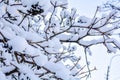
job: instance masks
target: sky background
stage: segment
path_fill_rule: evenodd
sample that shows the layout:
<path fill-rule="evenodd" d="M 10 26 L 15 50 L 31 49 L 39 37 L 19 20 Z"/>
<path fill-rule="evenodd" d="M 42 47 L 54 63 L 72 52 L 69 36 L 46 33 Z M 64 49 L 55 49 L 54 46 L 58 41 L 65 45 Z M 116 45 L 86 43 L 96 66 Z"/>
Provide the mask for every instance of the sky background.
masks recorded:
<path fill-rule="evenodd" d="M 67 6 L 70 8 L 75 7 L 73 8 L 77 8 L 77 10 L 80 15 L 84 15 L 88 17 L 92 17 L 93 16 L 95 11 L 97 7 L 97 6 L 101 5 L 107 1 L 109 0 L 68 0 L 69 5 Z"/>
<path fill-rule="evenodd" d="M 95 67 L 94 66 L 98 67 L 97 68 L 97 71 L 92 72 L 92 77 L 89 79 L 87 80 L 106 80 L 106 74 L 108 65 L 110 62 L 110 60 L 113 56 L 118 55 L 119 55 L 120 52 L 116 53 L 118 54 L 111 53 L 113 54 L 108 54 L 106 48 L 101 45 L 98 45 L 91 47 L 93 55 L 89 57 L 89 61 L 91 62 L 91 66 Z M 97 7 L 97 6 L 101 5 L 107 1 L 109 0 L 68 0 L 69 4 L 68 7 L 70 8 L 75 7 L 73 8 L 77 8 L 77 12 L 82 16 L 93 17 L 94 14 Z M 115 57 L 112 61 L 112 67 L 111 65 L 109 80 L 120 80 L 120 56 Z M 120 38 L 116 38 L 118 39 L 119 42 L 120 40 Z M 80 50 L 79 52 L 81 52 Z"/>

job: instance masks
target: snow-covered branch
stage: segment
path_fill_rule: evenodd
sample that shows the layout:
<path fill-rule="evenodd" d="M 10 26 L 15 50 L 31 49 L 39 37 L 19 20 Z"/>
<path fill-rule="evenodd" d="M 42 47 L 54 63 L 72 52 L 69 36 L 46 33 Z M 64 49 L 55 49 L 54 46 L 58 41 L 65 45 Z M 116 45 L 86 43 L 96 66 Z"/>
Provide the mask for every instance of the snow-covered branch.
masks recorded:
<path fill-rule="evenodd" d="M 0 63 L 0 76 L 4 76 L 3 78 L 1 77 L 0 80 L 35 80 L 75 80 L 79 79 L 79 80 L 83 77 L 87 77 L 92 73 L 90 72 L 96 70 L 96 68 L 92 69 L 89 66 L 87 56 L 89 55 L 87 54 L 92 55 L 92 53 L 90 49 L 91 46 L 99 44 L 103 44 L 109 52 L 114 52 L 114 53 L 118 50 L 120 50 L 120 42 L 115 39 L 111 37 L 115 34 L 119 34 L 120 33 L 115 33 L 120 27 L 117 25 L 119 22 L 118 18 L 116 18 L 116 11 L 107 13 L 103 16 L 97 17 L 97 13 L 99 13 L 98 7 L 93 18 L 89 18 L 84 16 L 80 16 L 76 11 L 78 11 L 74 8 L 72 8 L 70 12 L 67 9 L 67 0 L 45 0 L 41 1 L 37 0 L 0 0 Z M 83 53 L 85 53 L 86 65 L 82 66 L 79 62 L 80 62 L 82 56 L 77 56 L 77 48 L 79 47 L 83 47 L 84 49 Z M 84 68 L 87 68 L 87 72 L 86 69 L 84 72 Z M 80 74 L 82 74 L 82 77 L 80 77 Z"/>

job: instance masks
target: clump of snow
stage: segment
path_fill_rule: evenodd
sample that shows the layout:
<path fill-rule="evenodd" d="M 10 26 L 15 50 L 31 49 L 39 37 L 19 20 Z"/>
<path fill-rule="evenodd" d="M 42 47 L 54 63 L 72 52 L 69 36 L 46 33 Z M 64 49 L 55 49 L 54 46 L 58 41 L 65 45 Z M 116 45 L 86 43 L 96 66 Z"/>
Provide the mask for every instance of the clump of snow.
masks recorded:
<path fill-rule="evenodd" d="M 60 32 L 60 21 L 58 20 L 53 17 L 51 20 L 51 24 L 52 32 L 56 33 Z"/>
<path fill-rule="evenodd" d="M 10 16 L 19 16 L 18 12 L 16 7 L 14 6 L 10 7 L 12 6 L 7 6 L 7 10 L 9 13 L 10 14 L 12 15 Z"/>
<path fill-rule="evenodd" d="M 84 26 L 88 27 L 91 23 L 91 19 L 89 18 L 84 16 L 80 16 L 77 21 L 78 25 L 83 26 Z"/>
<path fill-rule="evenodd" d="M 39 49 L 37 49 L 30 45 L 29 45 L 25 48 L 24 52 L 27 54 L 29 54 L 33 56 L 39 55 L 41 52 Z"/>
<path fill-rule="evenodd" d="M 70 12 L 65 9 L 61 10 L 60 14 L 61 18 L 66 18 L 70 16 Z"/>
<path fill-rule="evenodd" d="M 16 65 L 17 67 L 21 73 L 25 74 L 29 77 L 30 77 L 31 80 L 42 80 L 37 76 L 36 76 L 34 72 L 31 70 L 29 66 L 23 64 L 19 64 L 15 63 L 15 67 Z"/>
<path fill-rule="evenodd" d="M 47 45 L 48 43 L 48 47 L 44 48 L 50 53 L 59 53 L 61 48 L 62 48 L 62 46 L 60 40 L 57 38 L 53 38 L 49 40 L 48 41 Z"/>
<path fill-rule="evenodd" d="M 104 39 L 102 38 L 98 38 L 100 39 L 94 39 L 89 41 L 85 40 L 81 40 L 83 39 L 79 40 L 79 42 L 80 44 L 85 46 L 94 45 L 98 43 L 100 43 L 104 42 Z"/>
<path fill-rule="evenodd" d="M 106 15 L 106 12 L 101 18 L 95 17 L 92 19 L 89 18 L 84 16 L 80 16 L 76 14 L 76 9 L 72 7 L 71 11 L 67 11 L 67 0 L 16 0 L 8 0 L 4 1 L 5 0 L 0 0 L 4 2 L 0 2 L 0 33 L 1 31 L 0 38 L 0 57 L 1 61 L 0 66 L 0 76 L 4 76 L 0 78 L 0 80 L 5 80 L 9 79 L 14 75 L 20 79 L 20 80 L 30 78 L 31 80 L 35 80 L 46 79 L 55 80 L 55 78 L 60 78 L 64 80 L 80 80 L 79 74 L 75 76 L 74 75 L 78 73 L 82 67 L 79 63 L 77 65 L 76 62 L 80 60 L 80 55 L 78 58 L 78 55 L 74 52 L 79 50 L 77 50 L 77 48 L 76 43 L 81 46 L 86 50 L 86 52 L 90 55 L 92 55 L 91 48 L 89 48 L 93 45 L 99 44 L 103 44 L 109 52 L 117 52 L 117 48 L 120 49 L 120 46 L 119 41 L 113 40 L 115 39 L 109 39 L 109 38 L 113 37 L 108 35 L 113 35 L 112 31 L 110 30 L 119 29 L 118 23 L 114 25 L 108 24 L 110 25 L 105 25 L 110 22 L 114 21 L 115 17 L 110 17 L 115 14 L 115 11 L 111 12 L 112 13 Z M 20 75 L 16 74 L 17 72 L 13 73 L 8 76 L 4 75 L 5 74 L 15 70 L 16 68 L 19 74 L 20 72 Z M 14 54 L 14 51 L 18 51 L 18 55 Z M 94 38 L 95 39 L 91 39 L 89 38 Z M 96 37 L 100 36 L 100 38 Z M 62 11 L 60 12 L 57 11 Z"/>
<path fill-rule="evenodd" d="M 34 32 L 24 32 L 23 35 L 25 39 L 33 42 L 43 41 L 44 39 L 42 36 Z"/>
<path fill-rule="evenodd" d="M 23 52 L 28 46 L 28 44 L 26 40 L 25 39 L 25 38 L 18 36 L 17 36 L 12 39 L 8 41 L 8 43 L 11 47 L 12 45 L 13 50 L 12 48 L 13 51 Z"/>
<path fill-rule="evenodd" d="M 120 45 L 119 41 L 118 41 L 114 39 L 114 43 L 120 50 Z"/>
<path fill-rule="evenodd" d="M 1 75 L 0 80 L 8 80 L 3 72 L 0 70 L 0 77 Z"/>
<path fill-rule="evenodd" d="M 90 49 L 91 48 L 86 48 L 86 50 L 91 57 L 92 53 Z"/>
<path fill-rule="evenodd" d="M 1 14 L 0 17 L 2 17 L 2 15 L 6 13 L 6 6 L 2 4 L 0 4 L 0 11 L 1 9 L 0 14 Z"/>
<path fill-rule="evenodd" d="M 10 63 L 12 59 L 12 58 L 11 54 L 10 54 L 6 52 L 4 52 L 3 57 L 4 55 L 6 65 L 10 65 Z"/>
<path fill-rule="evenodd" d="M 72 8 L 71 11 L 71 17 L 75 16 L 77 9 L 76 8 Z"/>
<path fill-rule="evenodd" d="M 116 48 L 112 45 L 108 43 L 106 43 L 106 47 L 107 47 L 109 53 L 113 52 L 116 53 L 117 52 L 117 48 Z"/>
<path fill-rule="evenodd" d="M 53 4 L 57 6 L 65 4 L 67 4 L 68 1 L 66 0 L 50 0 L 52 3 Z"/>
<path fill-rule="evenodd" d="M 48 62 L 44 65 L 44 66 L 51 71 L 56 73 L 56 76 L 65 80 L 69 80 L 70 78 L 70 71 L 66 68 L 62 62 L 59 62 L 55 63 L 51 61 L 50 61 Z M 63 73 L 64 73 L 64 74 L 63 75 Z"/>
<path fill-rule="evenodd" d="M 73 51 L 77 50 L 77 46 L 73 45 L 75 46 L 71 46 L 68 51 Z"/>
<path fill-rule="evenodd" d="M 3 28 L 3 24 L 4 23 L 0 22 L 0 28 Z"/>
<path fill-rule="evenodd" d="M 4 27 L 4 28 L 0 30 L 4 35 L 6 38 L 10 39 L 16 36 L 15 35 L 15 34 L 10 27 Z"/>
<path fill-rule="evenodd" d="M 17 26 L 18 25 L 12 24 L 14 25 L 9 25 L 10 27 L 14 32 L 15 33 L 17 34 L 15 35 L 23 36 L 24 33 L 25 35 L 25 33 L 24 29 Z"/>
<path fill-rule="evenodd" d="M 5 66 L 1 68 L 1 70 L 4 74 L 5 73 L 9 72 L 15 69 L 15 67 L 13 66 Z"/>
<path fill-rule="evenodd" d="M 37 65 L 42 66 L 43 66 L 47 63 L 48 59 L 46 55 L 40 54 L 38 56 L 34 58 L 34 62 L 35 61 Z"/>

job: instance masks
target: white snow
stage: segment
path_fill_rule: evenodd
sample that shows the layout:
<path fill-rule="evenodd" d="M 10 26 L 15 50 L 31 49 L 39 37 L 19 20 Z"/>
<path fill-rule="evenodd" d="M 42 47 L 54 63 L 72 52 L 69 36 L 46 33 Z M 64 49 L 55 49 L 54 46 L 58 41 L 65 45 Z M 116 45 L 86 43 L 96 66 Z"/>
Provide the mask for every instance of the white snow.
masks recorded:
<path fill-rule="evenodd" d="M 88 27 L 91 23 L 91 19 L 87 17 L 84 16 L 80 16 L 77 21 L 79 23 L 76 23 L 80 26 L 84 26 Z"/>
<path fill-rule="evenodd" d="M 7 6 L 7 10 L 11 15 L 12 16 L 19 16 L 18 12 L 16 7 L 14 6 L 10 7 L 12 6 Z"/>
<path fill-rule="evenodd" d="M 0 29 L 1 33 L 2 32 L 6 38 L 10 39 L 15 37 L 15 34 L 10 27 L 5 27 L 2 29 Z"/>
<path fill-rule="evenodd" d="M 24 32 L 23 35 L 25 39 L 33 42 L 43 41 L 44 39 L 42 36 L 34 32 Z"/>
<path fill-rule="evenodd" d="M 39 53 L 39 55 L 38 56 L 34 58 L 34 62 L 35 61 L 37 65 L 42 66 L 44 66 L 48 61 L 48 60 L 47 56 L 42 54 L 43 53 Z"/>
<path fill-rule="evenodd" d="M 118 41 L 114 39 L 114 42 L 116 46 L 120 49 L 120 45 L 119 41 Z"/>
<path fill-rule="evenodd" d="M 20 72 L 25 74 L 29 77 L 31 78 L 29 79 L 36 80 L 41 80 L 38 76 L 34 75 L 36 74 L 31 70 L 29 66 L 23 64 L 19 64 L 15 63 L 14 65 L 18 67 Z"/>
<path fill-rule="evenodd" d="M 4 66 L 6 67 L 2 67 L 1 70 L 3 73 L 6 73 L 11 71 L 15 69 L 15 67 L 13 66 Z"/>
<path fill-rule="evenodd" d="M 101 17 L 97 18 L 92 19 L 85 16 L 81 16 L 76 14 L 77 9 L 73 8 L 72 8 L 70 12 L 67 8 L 67 4 L 68 4 L 67 0 L 21 0 L 17 1 L 11 0 L 5 0 L 10 2 L 7 4 L 3 3 L 5 2 L 0 3 L 0 32 L 3 34 L 0 34 L 0 62 L 1 60 L 0 67 L 0 76 L 4 76 L 0 78 L 0 80 L 6 80 L 13 76 L 12 75 L 6 76 L 5 73 L 9 72 L 17 68 L 18 72 L 23 73 L 19 76 L 21 80 L 23 79 L 21 78 L 27 79 L 27 75 L 31 80 L 41 80 L 41 78 L 46 78 L 51 80 L 55 80 L 54 76 L 58 78 L 60 78 L 64 80 L 80 80 L 81 76 L 73 76 L 73 74 L 77 73 L 82 66 L 82 65 L 78 63 L 72 70 L 70 70 L 79 59 L 80 56 L 79 51 L 84 53 L 84 48 L 87 47 L 86 50 L 89 55 L 92 55 L 91 48 L 91 46 L 99 44 L 103 44 L 106 48 L 108 51 L 116 53 L 119 48 L 120 50 L 120 44 L 118 39 L 118 41 L 114 39 L 110 38 L 113 37 L 107 34 L 109 34 L 113 35 L 112 31 L 109 30 L 115 29 L 119 29 L 119 27 L 115 26 L 119 24 L 112 25 L 110 24 L 108 25 L 104 25 L 107 21 L 115 12 L 115 11 L 106 14 Z M 35 4 L 40 8 L 44 10 L 44 12 L 40 14 L 34 15 L 31 14 L 33 13 L 28 14 L 31 9 L 32 11 L 33 9 L 33 5 L 36 5 Z M 16 51 L 20 54 L 26 54 L 24 55 L 16 55 L 15 56 L 14 51 Z M 33 61 L 34 65 L 34 66 L 28 62 L 26 61 Z M 11 20 L 14 16 L 17 20 Z M 95 19 L 97 23 L 95 24 L 91 24 L 93 23 Z M 3 40 L 3 36 L 8 39 L 7 40 Z M 1 58 L 5 59 L 3 64 Z M 5 14 L 7 10 L 10 15 L 6 14 Z M 103 35 L 102 32 L 106 32 L 106 31 L 109 31 Z M 24 19 L 24 17 L 27 13 L 28 15 Z M 46 71 L 47 68 L 49 73 L 46 74 L 47 70 Z M 21 21 L 23 22 L 19 25 L 18 25 Z M 4 46 L 5 44 L 7 45 L 8 43 L 8 46 Z M 44 76 L 40 77 L 39 76 L 43 75 Z M 39 70 L 38 66 L 40 66 Z M 12 73 L 15 74 L 16 76 L 16 73 Z M 100 36 L 100 38 L 97 37 Z M 5 62 L 5 67 L 4 65 Z M 54 73 L 56 74 L 51 74 Z"/>
<path fill-rule="evenodd" d="M 61 18 L 66 18 L 70 16 L 70 12 L 65 9 L 61 10 L 60 14 Z"/>
<path fill-rule="evenodd" d="M 70 78 L 70 71 L 66 68 L 62 62 L 59 62 L 55 63 L 51 61 L 50 61 L 48 62 L 44 65 L 44 66 L 51 71 L 56 73 L 56 76 L 65 80 L 69 80 Z M 63 73 L 64 73 L 64 74 L 63 75 Z"/>
<path fill-rule="evenodd" d="M 45 48 L 47 52 L 48 51 L 50 53 L 59 53 L 61 48 L 62 48 L 62 46 L 60 40 L 57 38 L 52 38 L 50 41 L 49 39 L 47 45 L 49 46 Z"/>
<path fill-rule="evenodd" d="M 91 45 L 95 45 L 95 44 L 104 42 L 104 39 L 102 38 L 98 38 L 100 39 L 94 39 L 90 41 L 84 40 L 81 39 L 79 42 L 81 44 L 86 46 Z"/>
<path fill-rule="evenodd" d="M 1 9 L 0 14 L 1 14 L 0 17 L 2 17 L 2 15 L 6 13 L 6 6 L 2 4 L 0 4 L 0 11 Z"/>
<path fill-rule="evenodd" d="M 39 55 L 41 52 L 40 50 L 35 48 L 30 45 L 29 45 L 25 48 L 24 52 L 27 54 L 29 54 L 33 56 Z"/>
<path fill-rule="evenodd" d="M 5 61 L 6 65 L 10 65 L 11 60 L 12 62 L 12 58 L 11 54 L 10 54 L 6 52 L 5 51 L 3 55 L 6 60 Z"/>
<path fill-rule="evenodd" d="M 12 46 L 13 50 L 14 51 L 23 52 L 28 46 L 28 44 L 26 40 L 25 39 L 25 38 L 18 36 L 14 37 L 13 39 L 9 40 L 8 44 L 11 46 Z"/>
<path fill-rule="evenodd" d="M 116 53 L 117 51 L 117 49 L 112 45 L 108 43 L 106 43 L 106 48 L 107 46 L 108 52 L 112 53 L 110 52 Z"/>
<path fill-rule="evenodd" d="M 4 23 L 0 22 L 0 28 L 3 28 L 3 24 Z"/>
<path fill-rule="evenodd" d="M 1 75 L 0 80 L 8 80 L 3 72 L 0 70 L 0 77 Z"/>
<path fill-rule="evenodd" d="M 64 4 L 67 4 L 67 0 L 50 0 L 52 3 L 53 4 L 57 6 Z"/>
<path fill-rule="evenodd" d="M 90 56 L 92 56 L 92 52 L 91 52 L 90 48 L 86 48 L 86 50 Z"/>

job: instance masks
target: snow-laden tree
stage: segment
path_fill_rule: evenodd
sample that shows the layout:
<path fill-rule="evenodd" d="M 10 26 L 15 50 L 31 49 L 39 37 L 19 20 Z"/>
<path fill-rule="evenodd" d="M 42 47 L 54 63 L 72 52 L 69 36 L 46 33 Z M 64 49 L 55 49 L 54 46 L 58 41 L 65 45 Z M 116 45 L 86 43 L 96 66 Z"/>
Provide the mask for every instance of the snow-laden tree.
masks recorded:
<path fill-rule="evenodd" d="M 93 18 L 89 18 L 84 16 L 80 16 L 80 15 L 76 13 L 76 9 L 71 9 L 71 11 L 68 11 L 67 6 L 68 5 L 67 0 L 0 0 L 0 77 L 1 75 L 0 80 L 79 80 L 83 78 L 84 77 L 88 78 L 91 74 L 91 71 L 96 70 L 96 68 L 91 69 L 89 66 L 88 58 L 87 57 L 92 54 L 91 50 L 91 46 L 101 44 L 105 47 L 109 54 L 110 53 L 116 53 L 118 49 L 119 51 L 120 49 L 120 44 L 117 40 L 113 38 L 114 35 L 118 35 L 120 33 L 116 33 L 117 29 L 118 31 L 120 27 L 119 25 L 119 21 L 116 22 L 117 18 L 116 17 L 117 13 L 116 10 L 104 13 L 100 13 L 105 15 L 98 16 L 97 18 L 97 14 L 102 10 L 100 7 L 97 8 Z M 84 57 L 86 61 L 86 65 L 82 66 L 80 63 L 81 57 Z M 82 46 L 83 53 L 79 53 L 80 50 L 77 49 Z M 85 54 L 85 58 L 84 56 L 79 56 L 79 54 Z M 87 71 L 84 71 L 84 68 L 87 68 Z"/>
<path fill-rule="evenodd" d="M 107 13 L 111 11 L 114 11 L 115 13 L 114 17 L 112 19 L 113 22 L 111 22 L 112 25 L 117 26 L 119 27 L 120 23 L 120 0 L 112 0 L 108 1 L 104 4 L 101 6 L 101 10 L 100 11 L 104 13 Z M 120 57 L 119 53 L 118 55 L 114 55 L 111 59 L 107 69 L 106 76 L 106 80 L 110 80 L 110 77 L 114 75 L 111 75 L 112 71 L 111 71 L 114 65 L 112 62 L 114 61 L 112 60 L 114 60 L 118 57 Z M 118 29 L 114 34 L 114 35 L 118 35 L 119 36 L 118 40 L 120 41 L 120 29 Z"/>

